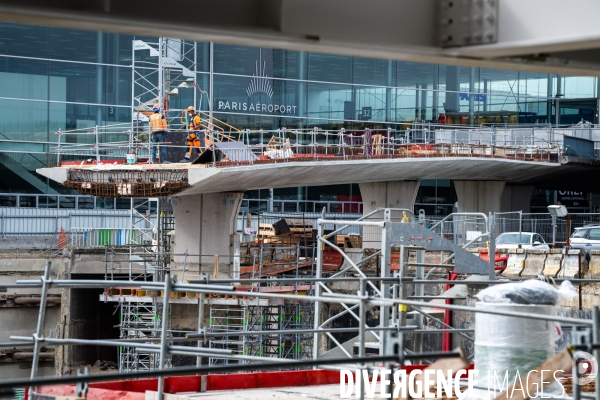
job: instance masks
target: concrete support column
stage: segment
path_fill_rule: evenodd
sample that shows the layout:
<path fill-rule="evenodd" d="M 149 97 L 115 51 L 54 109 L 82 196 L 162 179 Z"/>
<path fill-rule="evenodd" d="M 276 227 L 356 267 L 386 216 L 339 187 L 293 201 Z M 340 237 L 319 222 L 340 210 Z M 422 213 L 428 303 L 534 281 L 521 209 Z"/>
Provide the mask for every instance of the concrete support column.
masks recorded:
<path fill-rule="evenodd" d="M 363 202 L 363 214 L 366 215 L 378 208 L 405 208 L 410 210 L 414 210 L 414 205 L 419 186 L 419 181 L 395 181 L 390 182 L 379 182 L 361 183 L 359 186 Z M 363 248 L 380 248 L 381 237 L 379 228 L 364 227 L 363 232 Z M 391 216 L 398 219 L 403 216 L 396 213 Z M 383 213 L 373 216 L 377 218 L 383 218 Z"/>
<path fill-rule="evenodd" d="M 229 274 L 230 268 L 233 264 L 233 257 L 237 251 L 239 256 L 239 242 L 234 235 L 237 229 L 237 219 L 241 203 L 243 192 L 225 192 L 223 193 L 215 193 L 173 197 L 172 201 L 176 227 L 173 248 L 174 254 L 182 254 L 186 253 L 191 255 L 186 257 L 179 255 L 174 257 L 174 262 L 178 265 L 185 263 L 192 271 L 197 272 L 198 262 L 204 266 L 214 266 L 214 255 L 219 255 L 219 274 Z"/>
<path fill-rule="evenodd" d="M 419 186 L 419 181 L 403 181 L 395 182 L 378 182 L 360 183 L 359 186 L 363 202 L 363 214 L 367 214 L 373 211 L 377 208 L 406 208 L 410 210 L 414 210 L 414 204 Z"/>
<path fill-rule="evenodd" d="M 480 212 L 488 214 L 490 212 L 494 213 L 501 211 L 501 203 L 505 182 L 503 181 L 454 181 L 454 184 L 458 200 L 458 212 Z"/>

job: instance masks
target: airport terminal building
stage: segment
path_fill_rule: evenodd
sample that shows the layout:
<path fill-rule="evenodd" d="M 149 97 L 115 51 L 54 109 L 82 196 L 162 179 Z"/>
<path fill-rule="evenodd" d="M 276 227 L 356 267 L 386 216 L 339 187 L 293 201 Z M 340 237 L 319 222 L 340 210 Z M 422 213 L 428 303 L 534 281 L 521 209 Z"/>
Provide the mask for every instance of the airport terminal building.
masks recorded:
<path fill-rule="evenodd" d="M 598 78 L 582 77 L 428 64 L 253 47 L 196 42 L 186 55 L 194 59 L 192 71 L 206 96 L 193 89 L 181 90 L 169 96 L 169 116 L 175 120 L 180 111 L 192 104 L 231 125 L 241 129 L 318 128 L 323 130 L 406 129 L 419 122 L 465 125 L 489 125 L 506 126 L 539 124 L 572 125 L 582 120 L 598 124 Z M 86 128 L 100 125 L 131 122 L 137 94 L 135 68 L 153 68 L 149 61 L 146 67 L 143 53 L 134 51 L 134 40 L 157 42 L 157 38 L 9 23 L 1 23 L 0 28 L 0 168 L 2 175 L 0 202 L 2 206 L 78 208 L 129 208 L 129 201 L 78 196 L 36 174 L 35 170 L 56 161 L 51 154 L 57 140 L 56 131 Z M 273 203 L 280 204 L 278 211 L 301 211 L 309 209 L 308 203 L 360 201 L 360 192 L 357 184 L 247 191 L 244 206 L 253 211 L 273 211 Z M 545 212 L 546 206 L 560 201 L 575 212 L 597 211 L 593 193 L 533 187 L 521 192 L 531 194 L 529 212 Z M 428 215 L 445 215 L 451 213 L 457 197 L 451 180 L 421 180 L 414 209 L 425 209 Z M 268 86 L 256 88 L 256 77 L 267 78 Z M 167 39 L 173 48 L 178 46 L 178 39 Z"/>

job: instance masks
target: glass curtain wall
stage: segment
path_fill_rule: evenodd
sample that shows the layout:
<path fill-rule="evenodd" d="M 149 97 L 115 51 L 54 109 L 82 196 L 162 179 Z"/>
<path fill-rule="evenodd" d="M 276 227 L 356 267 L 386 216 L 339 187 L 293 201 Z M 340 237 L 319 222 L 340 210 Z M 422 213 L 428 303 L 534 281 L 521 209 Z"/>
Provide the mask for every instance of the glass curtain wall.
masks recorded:
<path fill-rule="evenodd" d="M 447 123 L 468 124 L 576 123 L 582 118 L 597 123 L 597 79 L 488 69 L 437 65 L 221 44 L 195 43 L 196 71 L 198 84 L 211 95 L 213 112 L 216 117 L 240 129 L 319 128 L 324 130 L 406 128 L 416 121 L 438 122 L 443 113 Z M 46 154 L 57 140 L 56 131 L 132 121 L 132 35 L 126 35 L 0 22 L 0 172 L 11 178 L 0 183 L 1 192 L 57 194 L 66 190 L 35 175 L 35 169 L 52 162 Z M 194 88 L 179 90 L 179 96 L 171 98 L 170 109 L 184 109 L 194 100 Z M 435 203 L 423 202 L 436 207 L 448 207 L 452 196 L 440 193 L 450 186 L 437 182 L 437 193 L 422 195 L 423 199 L 436 198 Z M 318 201 L 331 197 L 330 191 L 323 191 L 323 198 L 308 189 L 301 192 Z M 275 194 L 283 198 L 299 197 L 297 190 Z M 198 107 L 208 112 L 211 108 L 206 97 Z M 358 192 L 349 188 L 340 192 L 344 196 L 355 196 Z M 140 60 L 150 55 L 138 50 L 134 56 Z M 135 37 L 148 42 L 156 42 L 159 38 Z M 262 200 L 264 193 L 257 193 L 257 198 Z"/>

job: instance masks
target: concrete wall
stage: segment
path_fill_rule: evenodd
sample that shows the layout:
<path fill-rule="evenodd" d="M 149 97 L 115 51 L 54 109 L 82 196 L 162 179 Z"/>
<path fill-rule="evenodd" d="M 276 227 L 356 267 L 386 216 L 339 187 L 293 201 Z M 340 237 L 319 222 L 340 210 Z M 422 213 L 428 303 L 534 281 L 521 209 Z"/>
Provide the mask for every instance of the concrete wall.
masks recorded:
<path fill-rule="evenodd" d="M 9 288 L 4 292 L 0 292 L 0 342 L 10 342 L 10 336 L 30 336 L 36 331 L 39 309 L 39 305 L 13 306 L 10 299 L 14 296 L 25 295 L 37 295 L 41 294 L 41 288 Z M 14 284 L 18 280 L 39 280 L 43 274 L 46 260 L 36 259 L 16 259 L 16 254 L 7 253 L 0 264 L 0 284 Z M 31 371 L 31 361 L 26 361 L 4 363 L 0 362 L 0 376 L 5 379 L 29 378 Z M 56 338 L 58 324 L 60 320 L 60 305 L 47 306 L 43 331 L 44 336 L 51 335 Z M 39 364 L 38 375 L 43 376 L 51 376 L 55 374 L 54 361 L 44 361 Z M 63 266 L 62 260 L 53 260 L 51 271 L 52 278 L 62 274 Z M 49 295 L 61 295 L 61 289 L 49 289 Z M 23 350 L 28 349 L 24 346 Z"/>
<path fill-rule="evenodd" d="M 199 264 L 213 264 L 214 255 L 221 256 L 220 265 L 229 264 L 233 252 L 230 246 L 231 240 L 231 235 L 235 233 L 237 218 L 243 194 L 242 192 L 228 192 L 226 193 L 218 193 L 173 197 L 172 202 L 176 225 L 176 233 L 172 241 L 173 251 L 180 256 L 174 256 L 175 263 Z M 193 255 L 185 258 L 180 254 L 187 253 Z"/>

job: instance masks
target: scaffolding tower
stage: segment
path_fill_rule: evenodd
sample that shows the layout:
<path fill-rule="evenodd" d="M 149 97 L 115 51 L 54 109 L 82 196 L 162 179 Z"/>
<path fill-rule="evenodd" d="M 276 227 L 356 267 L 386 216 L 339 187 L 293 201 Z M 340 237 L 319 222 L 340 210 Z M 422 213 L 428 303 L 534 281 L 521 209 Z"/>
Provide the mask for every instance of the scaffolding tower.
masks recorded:
<path fill-rule="evenodd" d="M 174 218 L 171 204 L 165 199 L 152 198 L 143 202 L 144 213 L 133 206 L 131 213 L 132 241 L 128 248 L 122 249 L 113 246 L 107 250 L 107 271 L 110 270 L 110 280 L 114 279 L 114 273 L 120 273 L 114 266 L 113 260 L 116 254 L 129 253 L 129 267 L 128 274 L 130 280 L 151 280 L 159 282 L 164 281 L 165 273 L 170 270 L 170 233 L 174 228 Z M 132 339 L 154 338 L 158 336 L 163 316 L 163 307 L 162 303 L 144 301 L 128 299 L 120 304 L 120 339 Z M 157 369 L 159 360 L 155 353 L 132 347 L 119 347 L 119 371 L 136 371 Z M 169 367 L 172 360 L 168 358 L 164 367 Z M 166 318 L 167 329 L 170 329 L 170 318 Z M 171 315 L 168 309 L 166 315 Z"/>
<path fill-rule="evenodd" d="M 314 315 L 312 303 L 299 301 L 274 305 L 255 305 L 251 300 L 241 305 L 210 304 L 209 332 L 213 333 L 220 332 L 240 332 L 240 336 L 216 337 L 208 342 L 210 348 L 231 350 L 236 354 L 251 356 L 298 360 L 312 358 L 312 351 L 313 335 L 309 333 L 302 333 L 297 330 L 313 329 Z M 240 362 L 213 357 L 209 360 L 211 365 L 236 363 Z"/>
<path fill-rule="evenodd" d="M 211 303 L 209 314 L 209 332 L 214 333 L 222 332 L 227 333 L 243 332 L 243 327 L 245 316 L 245 306 L 218 304 Z M 241 336 L 227 336 L 217 337 L 209 341 L 209 348 L 214 349 L 232 350 L 233 354 L 239 355 L 244 354 L 243 345 L 243 340 Z M 238 360 L 210 357 L 209 360 L 209 365 L 222 365 L 239 364 Z"/>
<path fill-rule="evenodd" d="M 143 303 L 125 302 L 120 305 L 120 339 L 142 339 L 147 338 L 149 343 L 157 343 L 160 339 L 158 338 L 161 328 L 163 318 L 165 318 L 165 314 L 161 303 Z M 126 346 L 119 347 L 119 372 L 147 371 L 159 368 L 159 360 L 158 353 L 148 351 L 142 348 Z M 165 322 L 168 324 L 167 330 L 170 331 L 170 304 L 166 314 Z M 171 367 L 171 357 L 166 359 L 165 367 Z"/>
<path fill-rule="evenodd" d="M 130 141 L 129 152 L 133 152 L 139 155 L 142 148 L 149 153 L 151 137 L 143 126 L 149 120 L 147 114 L 152 112 L 153 104 L 159 104 L 163 114 L 170 123 L 174 122 L 179 123 L 179 110 L 171 110 L 170 103 L 170 97 L 181 95 L 180 90 L 187 88 L 193 90 L 190 94 L 192 104 L 196 105 L 197 92 L 195 88 L 199 87 L 196 80 L 196 56 L 197 51 L 195 42 L 178 39 L 159 37 L 156 42 L 148 42 L 140 40 L 133 40 L 132 51 L 132 94 L 132 122 L 134 127 Z"/>

